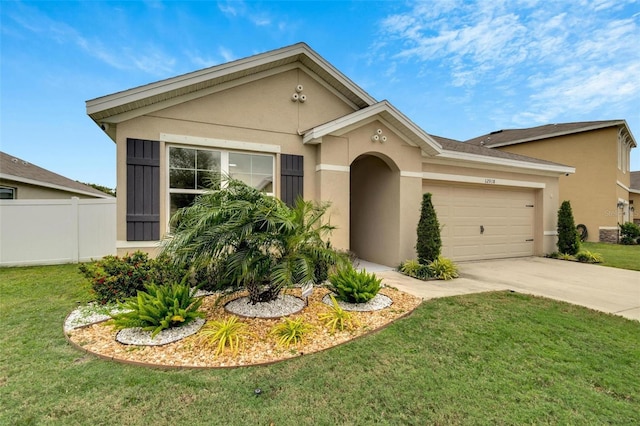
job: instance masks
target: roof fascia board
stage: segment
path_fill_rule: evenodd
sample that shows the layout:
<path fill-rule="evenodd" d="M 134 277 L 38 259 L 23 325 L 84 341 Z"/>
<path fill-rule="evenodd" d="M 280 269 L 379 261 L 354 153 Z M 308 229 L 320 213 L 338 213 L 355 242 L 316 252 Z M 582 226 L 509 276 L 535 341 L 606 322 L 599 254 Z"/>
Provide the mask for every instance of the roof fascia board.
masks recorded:
<path fill-rule="evenodd" d="M 335 79 L 345 86 L 363 100 L 369 105 L 377 104 L 377 101 L 341 72 L 312 49 L 305 44 L 303 44 L 305 48 L 303 52 L 304 54 L 318 64 Z"/>
<path fill-rule="evenodd" d="M 554 174 L 571 174 L 575 173 L 575 168 L 567 166 L 541 164 L 521 161 L 494 157 L 483 156 L 472 154 L 444 150 L 440 155 L 431 158 L 436 161 L 439 159 L 444 160 L 440 163 L 451 165 L 452 162 L 457 162 L 471 163 L 484 166 L 490 165 L 512 169 L 526 169 L 537 172 L 546 172 Z"/>
<path fill-rule="evenodd" d="M 292 46 L 220 65 L 139 87 L 94 99 L 86 102 L 87 114 L 91 115 L 99 112 L 182 88 L 234 73 L 258 67 L 289 58 L 299 57 L 292 63 L 292 67 L 297 67 L 294 62 L 304 63 L 301 56 L 306 57 L 317 64 L 330 75 L 370 105 L 376 103 L 374 99 L 305 44 L 301 43 Z"/>
<path fill-rule="evenodd" d="M 303 53 L 298 45 L 249 57 L 226 63 L 163 80 L 87 101 L 87 113 L 90 114 L 140 100 L 191 85 L 200 83 L 226 75 L 239 72 Z"/>
<path fill-rule="evenodd" d="M 383 124 L 387 127 L 391 129 L 395 129 L 396 126 L 390 123 L 380 115 L 374 115 L 364 119 L 351 124 L 339 129 L 339 131 L 335 132 L 331 132 L 330 134 L 338 137 L 350 132 L 351 131 L 358 128 L 370 123 L 378 121 Z M 402 133 L 394 130 L 394 133 L 396 135 L 404 142 L 410 146 L 419 147 L 415 142 L 408 138 Z M 323 139 L 323 135 L 313 139 L 308 142 L 304 142 L 304 138 L 302 143 L 315 144 L 321 144 Z M 430 154 L 425 153 L 426 156 Z"/>
<path fill-rule="evenodd" d="M 309 68 L 303 63 L 298 63 L 300 64 L 296 66 L 303 71 L 313 79 L 320 84 L 326 89 L 339 98 L 353 109 L 358 111 L 359 106 L 354 103 L 337 90 L 332 86 L 328 84 L 325 80 L 316 73 Z M 366 101 L 371 105 L 375 103 L 375 100 L 371 99 L 373 102 Z"/>
<path fill-rule="evenodd" d="M 222 83 L 218 85 L 199 90 L 153 104 L 122 113 L 113 115 L 107 118 L 97 120 L 101 122 L 117 124 L 138 117 L 194 100 L 244 84 L 245 84 L 297 68 L 295 64 L 287 64 L 261 73 L 243 77 L 239 79 Z"/>
<path fill-rule="evenodd" d="M 115 197 L 110 196 L 107 194 L 99 194 L 80 190 L 46 182 L 21 177 L 2 173 L 0 173 L 0 179 L 4 179 L 27 184 L 32 185 L 50 188 L 78 194 L 85 195 L 97 198 L 101 198 L 110 199 Z"/>
<path fill-rule="evenodd" d="M 462 183 L 485 184 L 487 178 L 478 176 L 469 176 L 453 174 L 426 172 L 422 172 L 421 176 L 423 179 L 432 180 L 458 182 Z M 546 184 L 542 182 L 527 181 L 497 178 L 495 179 L 492 178 L 493 184 L 491 185 L 528 188 L 535 188 L 542 189 L 546 188 Z"/>
<path fill-rule="evenodd" d="M 300 68 L 320 84 L 356 111 L 359 107 L 320 78 L 313 71 L 301 64 L 291 63 L 256 74 L 239 78 L 239 79 L 222 83 L 218 85 L 210 87 L 186 94 L 160 102 L 122 113 L 113 115 L 108 118 L 93 120 L 97 122 L 104 123 L 116 124 L 184 103 L 204 97 L 245 84 L 295 69 Z"/>
<path fill-rule="evenodd" d="M 494 143 L 487 145 L 487 147 L 494 148 L 512 145 L 522 143 L 562 136 L 589 131 L 602 129 L 605 128 L 617 126 L 623 123 L 626 127 L 626 121 L 622 120 L 623 121 L 614 121 L 606 123 L 601 123 L 597 125 L 587 126 L 581 128 L 545 134 L 534 137 L 524 138 L 506 142 Z"/>
<path fill-rule="evenodd" d="M 407 118 L 386 101 L 382 101 L 374 105 L 357 111 L 316 127 L 307 132 L 303 136 L 303 144 L 315 144 L 320 143 L 322 137 L 329 134 L 340 135 L 344 134 L 356 127 L 359 127 L 372 121 L 379 119 L 391 128 L 397 127 L 385 120 L 383 114 L 388 113 L 396 119 L 410 131 L 419 136 L 424 142 L 423 150 L 433 155 L 442 152 L 442 147 L 426 133 Z M 414 141 L 409 143 L 415 145 Z"/>
<path fill-rule="evenodd" d="M 621 181 L 617 180 L 616 182 L 618 186 L 622 188 L 624 190 L 628 192 L 636 192 L 640 191 L 640 190 L 638 190 L 631 188 L 627 186 L 623 183 Z"/>
<path fill-rule="evenodd" d="M 402 122 L 402 124 L 411 130 L 415 134 L 419 136 L 425 143 L 428 148 L 432 148 L 429 153 L 432 155 L 438 155 L 444 151 L 443 147 L 426 132 L 398 110 L 391 104 L 386 101 L 382 101 L 390 113 L 397 119 Z M 430 151 L 423 149 L 423 151 Z"/>

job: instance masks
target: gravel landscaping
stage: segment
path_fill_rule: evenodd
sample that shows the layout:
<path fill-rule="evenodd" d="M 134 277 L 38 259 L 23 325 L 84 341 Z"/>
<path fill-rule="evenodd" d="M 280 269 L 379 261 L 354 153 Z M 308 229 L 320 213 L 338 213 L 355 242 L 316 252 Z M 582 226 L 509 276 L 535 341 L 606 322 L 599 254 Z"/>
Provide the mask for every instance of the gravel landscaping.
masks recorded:
<path fill-rule="evenodd" d="M 280 346 L 270 332 L 283 319 L 277 318 L 241 317 L 240 321 L 247 324 L 249 334 L 237 353 L 228 350 L 219 355 L 215 355 L 215 348 L 199 339 L 198 331 L 203 323 L 195 323 L 165 331 L 159 333 L 153 341 L 149 340 L 150 332 L 142 333 L 138 330 L 118 331 L 104 317 L 81 315 L 82 310 L 71 314 L 65 322 L 65 333 L 71 343 L 82 349 L 108 359 L 154 366 L 197 367 L 223 367 L 253 365 L 274 362 L 323 350 L 346 342 L 381 328 L 410 313 L 421 303 L 422 299 L 386 286 L 379 292 L 380 297 L 372 304 L 387 303 L 386 298 L 393 303 L 389 306 L 373 311 L 352 311 L 359 327 L 333 333 L 319 320 L 319 314 L 327 312 L 329 308 L 323 300 L 330 292 L 324 288 L 317 288 L 308 299 L 308 306 L 300 297 L 300 289 L 291 289 L 268 310 L 274 313 L 277 309 L 286 310 L 296 306 L 297 312 L 286 316 L 292 319 L 301 317 L 312 326 L 312 330 L 300 344 L 289 347 Z M 204 296 L 201 308 L 206 314 L 206 321 L 223 320 L 236 314 L 228 312 L 223 303 L 219 303 L 216 296 Z M 236 297 L 235 302 L 243 308 L 254 306 L 239 299 L 246 297 L 246 292 L 225 298 Z M 81 318 L 87 325 L 68 328 L 67 323 L 77 324 L 79 320 L 74 318 Z M 176 341 L 168 343 L 161 336 L 165 333 Z M 125 345 L 117 340 L 125 340 L 121 335 L 128 336 Z M 92 318 L 103 322 L 88 323 Z M 302 308 L 297 307 L 302 302 Z"/>

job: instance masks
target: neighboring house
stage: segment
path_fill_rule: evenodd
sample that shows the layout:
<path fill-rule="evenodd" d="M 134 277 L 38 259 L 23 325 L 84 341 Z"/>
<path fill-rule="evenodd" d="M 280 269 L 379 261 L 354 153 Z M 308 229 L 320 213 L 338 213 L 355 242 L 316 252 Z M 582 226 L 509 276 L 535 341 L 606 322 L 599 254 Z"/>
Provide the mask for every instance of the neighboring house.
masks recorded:
<path fill-rule="evenodd" d="M 21 200 L 36 199 L 62 199 L 74 197 L 83 198 L 114 198 L 109 195 L 90 186 L 72 180 L 37 166 L 26 161 L 0 151 L 0 200 L 17 199 Z"/>
<path fill-rule="evenodd" d="M 119 253 L 140 249 L 153 252 L 167 232 L 170 215 L 177 209 L 189 205 L 203 190 L 212 172 L 223 172 L 290 203 L 298 196 L 332 203 L 328 220 L 337 227 L 330 240 L 335 247 L 351 250 L 362 259 L 391 266 L 415 256 L 416 232 L 423 192 L 431 192 L 443 229 L 443 254 L 455 260 L 464 260 L 539 255 L 555 250 L 557 211 L 559 204 L 558 177 L 575 172 L 572 167 L 431 136 L 388 102 L 374 99 L 305 44 L 302 43 L 87 101 L 87 114 L 117 145 L 117 245 Z"/>
<path fill-rule="evenodd" d="M 588 231 L 588 241 L 618 242 L 618 224 L 631 220 L 631 209 L 630 150 L 637 145 L 625 120 L 599 121 L 553 124 L 523 129 L 500 130 L 466 141 L 466 143 L 570 165 L 575 167 L 576 173 L 560 178 L 560 200 L 570 200 L 576 224 L 584 224 Z"/>
<path fill-rule="evenodd" d="M 630 188 L 629 195 L 630 211 L 630 215 L 634 223 L 640 224 L 640 171 L 630 172 Z"/>

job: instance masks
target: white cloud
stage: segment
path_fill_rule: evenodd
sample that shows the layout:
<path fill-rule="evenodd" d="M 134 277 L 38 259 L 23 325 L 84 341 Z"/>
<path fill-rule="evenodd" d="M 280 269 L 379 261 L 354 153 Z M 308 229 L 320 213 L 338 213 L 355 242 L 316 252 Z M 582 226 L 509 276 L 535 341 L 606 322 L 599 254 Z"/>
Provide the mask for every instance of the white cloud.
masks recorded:
<path fill-rule="evenodd" d="M 80 31 L 64 22 L 55 20 L 41 13 L 37 9 L 23 8 L 21 16 L 12 16 L 13 20 L 25 29 L 62 45 L 74 45 L 87 55 L 98 60 L 111 67 L 121 70 L 130 70 L 134 69 L 157 76 L 163 76 L 172 73 L 176 60 L 161 48 L 155 45 L 138 46 L 128 45 L 115 37 L 111 39 L 111 44 L 106 44 L 98 38 L 87 38 Z"/>
<path fill-rule="evenodd" d="M 220 11 L 226 15 L 234 17 L 242 14 L 246 7 L 244 1 L 219 1 L 217 4 Z"/>
<path fill-rule="evenodd" d="M 505 1 L 465 3 L 454 1 L 419 2 L 406 12 L 392 15 L 382 21 L 384 42 L 374 43 L 376 55 L 389 55 L 399 61 L 419 63 L 421 69 L 445 70 L 449 86 L 482 89 L 483 95 L 493 92 L 487 108 L 494 106 L 497 116 L 518 123 L 544 123 L 570 111 L 582 116 L 591 112 L 606 113 L 609 106 L 640 102 L 640 31 L 637 15 L 624 16 L 625 1 L 600 0 L 577 4 L 567 2 Z M 507 103 L 523 112 L 507 114 L 502 106 Z"/>
<path fill-rule="evenodd" d="M 176 60 L 172 57 L 165 54 L 162 50 L 155 47 L 148 47 L 150 48 L 139 50 L 128 54 L 128 62 L 132 63 L 137 69 L 150 74 L 161 76 L 172 75 Z"/>
<path fill-rule="evenodd" d="M 256 12 L 251 10 L 244 1 L 219 1 L 217 4 L 220 11 L 229 17 L 236 18 L 242 18 L 246 19 L 258 27 L 268 26 L 272 24 L 272 18 L 265 12 L 260 11 Z"/>

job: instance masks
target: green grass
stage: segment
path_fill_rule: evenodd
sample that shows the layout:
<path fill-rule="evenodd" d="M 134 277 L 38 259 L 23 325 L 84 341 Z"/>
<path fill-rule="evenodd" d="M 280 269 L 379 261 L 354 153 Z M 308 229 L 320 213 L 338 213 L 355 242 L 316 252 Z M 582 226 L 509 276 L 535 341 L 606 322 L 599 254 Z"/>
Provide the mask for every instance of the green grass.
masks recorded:
<path fill-rule="evenodd" d="M 640 323 L 541 298 L 506 292 L 491 293 L 427 301 L 410 316 L 379 332 L 327 351 L 268 366 L 213 370 L 167 370 L 138 367 L 102 360 L 75 349 L 66 342 L 61 326 L 66 315 L 80 302 L 90 298 L 75 265 L 0 269 L 0 424 L 127 425 L 247 425 L 410 424 L 640 424 Z M 254 388 L 262 388 L 262 395 L 254 397 Z"/>
<path fill-rule="evenodd" d="M 601 254 L 604 260 L 601 265 L 625 269 L 640 271 L 640 245 L 627 245 L 603 243 L 583 242 L 581 245 L 581 249 Z"/>

